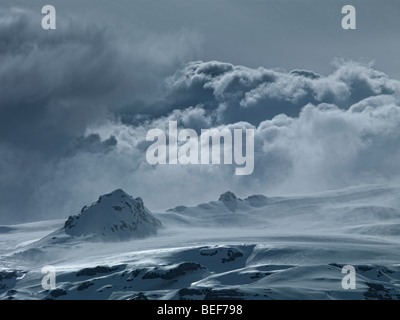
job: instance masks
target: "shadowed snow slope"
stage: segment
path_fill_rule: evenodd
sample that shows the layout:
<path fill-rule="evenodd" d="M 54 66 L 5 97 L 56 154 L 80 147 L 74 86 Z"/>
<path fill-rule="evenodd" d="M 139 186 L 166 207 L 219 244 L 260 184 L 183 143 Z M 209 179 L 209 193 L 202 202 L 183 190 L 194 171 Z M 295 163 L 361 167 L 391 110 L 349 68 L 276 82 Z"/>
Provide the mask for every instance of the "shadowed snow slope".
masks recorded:
<path fill-rule="evenodd" d="M 0 226 L 0 299 L 223 299 L 400 299 L 400 253 L 399 249 L 400 221 L 400 187 L 368 185 L 305 195 L 274 197 L 255 195 L 241 200 L 231 192 L 223 193 L 218 200 L 191 207 L 181 206 L 162 212 L 151 214 L 144 206 L 140 198 L 134 199 L 120 189 L 103 196 L 89 207 L 84 207 L 79 215 L 70 217 L 62 228 L 61 221 L 44 221 L 20 225 Z M 43 276 L 40 268 L 49 264 L 56 268 L 57 287 L 51 291 L 43 289 L 41 283 Z M 353 265 L 356 273 L 356 290 L 346 290 L 342 287 L 343 265 Z"/>

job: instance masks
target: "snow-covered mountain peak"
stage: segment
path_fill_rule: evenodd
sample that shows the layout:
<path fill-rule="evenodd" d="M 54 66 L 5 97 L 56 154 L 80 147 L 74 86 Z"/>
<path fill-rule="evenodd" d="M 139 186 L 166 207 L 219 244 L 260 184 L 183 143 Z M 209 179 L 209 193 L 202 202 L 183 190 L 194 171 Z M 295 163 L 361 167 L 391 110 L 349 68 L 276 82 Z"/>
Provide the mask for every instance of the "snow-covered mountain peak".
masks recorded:
<path fill-rule="evenodd" d="M 269 198 L 263 195 L 259 195 L 257 194 L 255 195 L 251 195 L 244 199 L 244 201 L 246 201 L 253 207 L 262 207 L 268 205 L 270 200 L 269 199 Z"/>
<path fill-rule="evenodd" d="M 234 212 L 237 208 L 237 202 L 238 198 L 236 196 L 233 192 L 228 191 L 222 194 L 221 194 L 218 201 L 219 201 L 223 202 L 228 209 Z"/>
<path fill-rule="evenodd" d="M 220 195 L 219 199 L 217 200 L 220 201 L 225 202 L 232 201 L 236 201 L 237 199 L 236 195 L 232 192 L 228 191 Z"/>
<path fill-rule="evenodd" d="M 143 200 L 139 197 L 135 199 L 121 189 L 118 189 L 110 193 L 100 196 L 98 200 L 89 207 L 83 207 L 80 214 L 69 217 L 64 226 L 63 230 L 68 234 L 74 236 L 91 236 L 100 237 L 106 240 L 122 240 L 132 238 L 142 238 L 156 233 L 158 228 L 161 227 L 161 222 L 153 216 L 149 210 L 144 205 Z"/>

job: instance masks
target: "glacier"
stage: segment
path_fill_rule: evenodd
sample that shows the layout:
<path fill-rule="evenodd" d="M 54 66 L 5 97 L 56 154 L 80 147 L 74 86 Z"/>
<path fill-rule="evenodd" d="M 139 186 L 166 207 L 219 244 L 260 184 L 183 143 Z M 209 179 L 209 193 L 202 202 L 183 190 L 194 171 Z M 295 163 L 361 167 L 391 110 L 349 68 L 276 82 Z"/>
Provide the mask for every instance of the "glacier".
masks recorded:
<path fill-rule="evenodd" d="M 193 300 L 248 299 L 253 300 L 276 299 L 400 299 L 400 267 L 399 239 L 400 231 L 400 186 L 367 185 L 311 194 L 274 197 L 251 195 L 243 199 L 229 191 L 212 201 L 192 207 L 183 206 L 152 212 L 145 207 L 142 199 L 132 197 L 120 189 L 102 196 L 95 202 L 70 218 L 0 226 L 0 299 L 134 299 Z M 48 291 L 41 287 L 42 269 L 47 264 L 56 268 L 56 288 Z M 356 289 L 344 290 L 341 285 L 344 275 L 341 271 L 344 265 L 353 265 L 356 271 Z"/>

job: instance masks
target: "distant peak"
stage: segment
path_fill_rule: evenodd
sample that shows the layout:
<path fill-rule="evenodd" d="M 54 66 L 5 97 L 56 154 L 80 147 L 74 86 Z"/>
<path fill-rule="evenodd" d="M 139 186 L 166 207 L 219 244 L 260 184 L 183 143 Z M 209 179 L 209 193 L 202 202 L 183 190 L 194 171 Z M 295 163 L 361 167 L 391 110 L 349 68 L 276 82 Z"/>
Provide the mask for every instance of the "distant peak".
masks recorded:
<path fill-rule="evenodd" d="M 250 196 L 243 200 L 246 201 L 253 207 L 262 207 L 267 205 L 270 203 L 270 199 L 267 197 L 263 195 L 257 194 Z"/>
<path fill-rule="evenodd" d="M 78 215 L 70 216 L 64 225 L 63 229 L 68 234 L 73 236 L 92 235 L 99 237 L 105 240 L 118 240 L 132 238 L 140 238 L 155 234 L 157 229 L 161 227 L 161 222 L 151 214 L 151 213 L 144 205 L 143 200 L 139 197 L 133 198 L 120 188 L 99 197 L 98 201 L 94 203 L 89 207 L 85 206 Z"/>
<path fill-rule="evenodd" d="M 229 191 L 228 191 L 224 193 L 219 197 L 219 201 L 223 202 L 227 209 L 228 209 L 233 212 L 236 211 L 237 207 L 237 198 L 235 194 Z"/>
<path fill-rule="evenodd" d="M 123 189 L 119 188 L 120 189 L 117 189 L 109 193 L 104 195 L 105 196 L 129 196 Z"/>
<path fill-rule="evenodd" d="M 111 192 L 100 196 L 98 200 L 98 202 L 100 202 L 105 199 L 110 198 L 130 198 L 132 197 L 123 190 L 119 188 Z"/>
<path fill-rule="evenodd" d="M 228 191 L 220 195 L 219 199 L 217 200 L 220 201 L 225 202 L 237 200 L 237 198 L 235 194 L 232 192 Z"/>

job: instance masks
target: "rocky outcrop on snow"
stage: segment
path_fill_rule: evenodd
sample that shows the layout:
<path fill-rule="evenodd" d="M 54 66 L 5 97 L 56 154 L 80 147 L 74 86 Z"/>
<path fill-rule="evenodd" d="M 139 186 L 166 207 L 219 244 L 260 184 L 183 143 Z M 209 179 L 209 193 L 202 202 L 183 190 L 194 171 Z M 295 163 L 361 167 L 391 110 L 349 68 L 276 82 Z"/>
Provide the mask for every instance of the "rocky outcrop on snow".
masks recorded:
<path fill-rule="evenodd" d="M 226 193 L 221 194 L 218 200 L 219 201 L 223 202 L 226 207 L 233 212 L 237 209 L 237 201 L 238 199 L 235 194 L 229 191 L 225 192 Z"/>
<path fill-rule="evenodd" d="M 151 212 L 145 207 L 141 198 L 133 198 L 121 189 L 117 190 L 99 197 L 98 201 L 87 207 L 85 206 L 78 215 L 70 216 L 64 225 L 63 229 L 66 234 L 73 236 L 90 236 L 99 237 L 108 240 L 124 240 L 132 238 L 142 238 L 156 234 L 157 230 L 161 227 L 161 222 L 151 214 Z"/>

